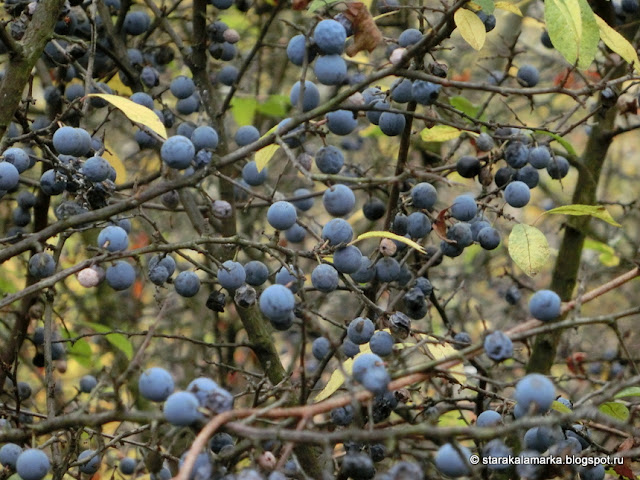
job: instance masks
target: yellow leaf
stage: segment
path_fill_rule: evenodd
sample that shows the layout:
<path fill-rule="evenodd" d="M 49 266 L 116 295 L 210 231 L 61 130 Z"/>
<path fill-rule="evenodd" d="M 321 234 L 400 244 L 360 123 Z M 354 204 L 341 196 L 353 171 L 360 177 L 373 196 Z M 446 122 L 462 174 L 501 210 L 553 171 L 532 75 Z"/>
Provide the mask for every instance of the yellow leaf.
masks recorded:
<path fill-rule="evenodd" d="M 513 229 L 509 237 L 508 251 L 510 256 L 513 260 L 527 275 L 532 276 L 536 275 L 545 266 L 550 253 L 549 245 L 543 233 L 535 227 L 523 224 L 518 224 Z"/>
<path fill-rule="evenodd" d="M 319 402 L 329 397 L 339 389 L 343 384 L 345 379 L 343 372 L 350 376 L 352 372 L 353 361 L 361 355 L 365 353 L 371 353 L 371 350 L 368 344 L 360 346 L 360 353 L 353 358 L 348 359 L 343 363 L 342 368 L 334 370 L 325 388 L 315 397 L 315 401 Z"/>
<path fill-rule="evenodd" d="M 523 15 L 519 7 L 516 5 L 512 3 L 505 1 L 497 1 L 499 2 L 495 2 L 495 8 L 505 10 L 517 15 L 521 17 L 523 17 Z"/>
<path fill-rule="evenodd" d="M 469 10 L 461 8 L 456 11 L 454 15 L 454 21 L 462 37 L 470 46 L 476 50 L 480 50 L 484 45 L 486 37 L 486 29 L 481 19 L 473 12 Z"/>
<path fill-rule="evenodd" d="M 608 223 L 613 226 L 620 227 L 622 225 L 615 221 L 611 215 L 605 207 L 600 205 L 593 205 L 574 204 L 558 207 L 544 212 L 543 215 L 548 214 L 561 214 L 575 216 L 592 216 Z"/>
<path fill-rule="evenodd" d="M 421 253 L 426 253 L 423 247 L 417 243 L 403 236 L 398 235 L 390 232 L 380 231 L 370 231 L 372 232 L 367 232 L 360 235 L 353 241 L 350 243 L 353 244 L 363 239 L 374 238 L 388 238 L 394 240 L 399 241 L 408 245 L 417 250 Z"/>
<path fill-rule="evenodd" d="M 123 163 L 120 159 L 115 153 L 115 151 L 112 146 L 105 142 L 105 150 L 102 155 L 116 171 L 116 178 L 118 183 L 122 183 L 126 182 L 127 176 L 127 172 L 126 168 Z"/>
<path fill-rule="evenodd" d="M 421 131 L 420 135 L 422 140 L 426 142 L 443 142 L 454 139 L 460 136 L 462 132 L 458 129 L 454 127 L 446 125 L 437 125 L 431 128 L 426 128 Z"/>
<path fill-rule="evenodd" d="M 255 157 L 255 161 L 258 172 L 262 171 L 266 166 L 276 152 L 279 148 L 279 145 L 275 144 L 271 144 L 264 147 L 256 152 Z M 267 132 L 261 138 L 268 136 L 276 130 L 278 126 L 276 125 Z"/>
<path fill-rule="evenodd" d="M 167 133 L 164 125 L 153 110 L 138 104 L 126 98 L 115 95 L 107 94 L 90 94 L 89 97 L 98 97 L 108 102 L 121 111 L 133 122 L 144 125 L 153 131 L 161 137 L 167 139 Z"/>
<path fill-rule="evenodd" d="M 443 358 L 454 357 L 460 354 L 449 344 L 435 344 L 429 343 L 425 345 L 435 360 L 439 360 Z M 466 381 L 466 376 L 464 372 L 464 365 L 461 363 L 458 364 L 448 369 L 448 372 L 458 381 L 463 385 Z"/>
<path fill-rule="evenodd" d="M 594 14 L 600 33 L 600 37 L 605 44 L 613 51 L 622 57 L 626 61 L 629 63 L 633 63 L 636 70 L 640 71 L 640 62 L 636 50 L 625 37 L 620 34 L 610 26 L 601 18 Z"/>

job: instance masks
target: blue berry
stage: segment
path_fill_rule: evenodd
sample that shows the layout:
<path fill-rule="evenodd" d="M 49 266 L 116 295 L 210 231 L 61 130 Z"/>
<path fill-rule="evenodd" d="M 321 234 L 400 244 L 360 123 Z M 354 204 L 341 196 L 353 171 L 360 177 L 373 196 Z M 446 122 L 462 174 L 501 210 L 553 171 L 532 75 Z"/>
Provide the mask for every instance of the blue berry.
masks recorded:
<path fill-rule="evenodd" d="M 209 447 L 213 452 L 217 454 L 221 452 L 225 447 L 232 446 L 234 445 L 233 437 L 225 432 L 218 432 L 210 438 Z"/>
<path fill-rule="evenodd" d="M 133 474 L 137 465 L 137 461 L 133 458 L 129 457 L 125 457 L 120 460 L 119 467 L 120 472 L 125 475 L 129 475 Z"/>
<path fill-rule="evenodd" d="M 288 242 L 295 243 L 302 243 L 306 237 L 307 232 L 305 228 L 300 225 L 296 223 L 290 228 L 285 231 L 285 237 Z"/>
<path fill-rule="evenodd" d="M 421 212 L 412 212 L 408 217 L 407 233 L 413 238 L 421 238 L 429 234 L 432 227 L 431 222 L 427 216 Z"/>
<path fill-rule="evenodd" d="M 261 185 L 266 181 L 267 177 L 267 169 L 265 168 L 259 171 L 257 170 L 256 161 L 249 161 L 243 168 L 242 173 L 242 177 L 248 185 L 255 186 Z"/>
<path fill-rule="evenodd" d="M 546 377 L 536 373 L 527 375 L 516 384 L 514 398 L 522 407 L 526 412 L 532 412 L 542 414 L 548 411 L 555 398 L 555 388 L 552 382 Z"/>
<path fill-rule="evenodd" d="M 381 358 L 373 353 L 363 353 L 355 358 L 352 368 L 353 378 L 364 386 L 368 390 L 376 394 L 381 394 L 386 392 L 390 378 L 388 373 Z"/>
<path fill-rule="evenodd" d="M 535 188 L 539 182 L 539 174 L 536 168 L 530 165 L 526 165 L 526 166 L 518 170 L 517 171 L 514 178 L 516 181 L 520 181 L 524 183 L 531 189 Z"/>
<path fill-rule="evenodd" d="M 475 141 L 477 149 L 484 152 L 488 152 L 494 148 L 494 142 L 492 137 L 488 133 L 483 132 L 477 137 Z"/>
<path fill-rule="evenodd" d="M 23 451 L 21 447 L 13 443 L 7 443 L 0 448 L 0 464 L 12 470 L 15 470 L 17 460 L 19 456 Z"/>
<path fill-rule="evenodd" d="M 34 254 L 30 259 L 28 264 L 29 274 L 38 279 L 49 277 L 55 273 L 56 264 L 54 259 L 49 253 L 44 252 Z"/>
<path fill-rule="evenodd" d="M 339 248 L 334 252 L 333 259 L 333 265 L 338 272 L 346 274 L 352 274 L 359 270 L 361 266 L 361 261 L 362 255 L 360 251 L 356 246 L 351 245 Z"/>
<path fill-rule="evenodd" d="M 530 197 L 530 190 L 528 186 L 523 182 L 519 181 L 514 181 L 508 184 L 504 192 L 504 197 L 506 202 L 511 206 L 515 208 L 520 208 L 528 204 Z"/>
<path fill-rule="evenodd" d="M 20 177 L 18 169 L 14 165 L 10 163 L 5 161 L 0 163 L 0 190 L 5 191 L 9 191 L 14 189 L 18 186 Z"/>
<path fill-rule="evenodd" d="M 455 478 L 469 475 L 471 472 L 468 463 L 471 453 L 469 449 L 458 444 L 456 449 L 451 443 L 446 443 L 439 448 L 435 457 L 435 465 L 438 470 L 445 475 Z"/>
<path fill-rule="evenodd" d="M 347 338 L 345 338 L 342 345 L 341 349 L 345 356 L 349 358 L 353 358 L 354 357 L 360 353 L 360 347 Z"/>
<path fill-rule="evenodd" d="M 4 161 L 12 165 L 16 168 L 19 173 L 26 171 L 31 165 L 30 159 L 28 154 L 23 149 L 15 147 L 11 147 L 4 151 L 3 155 Z"/>
<path fill-rule="evenodd" d="M 568 161 L 565 157 L 559 156 L 555 156 L 549 163 L 547 166 L 547 171 L 551 178 L 556 179 L 561 179 L 565 177 L 568 173 L 570 165 Z"/>
<path fill-rule="evenodd" d="M 40 189 L 47 195 L 58 195 L 65 191 L 67 185 L 65 179 L 65 177 L 59 174 L 55 170 L 51 169 L 43 173 L 40 179 Z M 0 163 L 0 191 L 3 187 L 2 170 L 3 163 Z"/>
<path fill-rule="evenodd" d="M 228 86 L 232 86 L 237 80 L 239 75 L 239 71 L 236 67 L 231 65 L 224 66 L 218 73 L 217 80 L 222 84 Z"/>
<path fill-rule="evenodd" d="M 312 81 L 305 80 L 304 87 L 304 91 L 302 101 L 302 111 L 305 112 L 312 110 L 318 106 L 320 102 L 320 93 L 316 85 Z M 293 86 L 290 92 L 290 101 L 292 106 L 297 107 L 300 101 L 300 93 L 302 84 L 299 80 Z"/>
<path fill-rule="evenodd" d="M 170 86 L 170 90 L 174 97 L 178 99 L 183 99 L 187 98 L 192 95 L 195 91 L 195 84 L 192 79 L 183 75 L 181 75 L 172 80 Z"/>
<path fill-rule="evenodd" d="M 181 99 L 176 102 L 176 110 L 179 114 L 184 115 L 189 115 L 199 110 L 200 106 L 200 102 L 199 97 L 196 93 L 185 99 Z"/>
<path fill-rule="evenodd" d="M 456 197 L 452 205 L 449 210 L 453 218 L 462 221 L 467 221 L 472 220 L 476 216 L 477 212 L 477 207 L 476 203 L 474 199 L 471 195 L 465 194 Z"/>
<path fill-rule="evenodd" d="M 105 278 L 108 285 L 116 290 L 124 290 L 130 287 L 135 282 L 135 269 L 128 263 L 124 261 L 117 261 L 115 264 L 107 268 Z"/>
<path fill-rule="evenodd" d="M 517 286 L 515 285 L 511 285 L 507 290 L 505 294 L 505 299 L 510 305 L 514 305 L 518 303 L 521 298 L 521 294 Z"/>
<path fill-rule="evenodd" d="M 517 74 L 517 80 L 520 85 L 524 87 L 534 87 L 538 84 L 539 80 L 539 74 L 538 70 L 535 66 L 526 64 L 519 68 Z"/>
<path fill-rule="evenodd" d="M 367 283 L 375 279 L 376 271 L 374 263 L 367 257 L 362 255 L 360 266 L 358 270 L 350 275 L 353 280 L 358 283 Z"/>
<path fill-rule="evenodd" d="M 425 105 L 430 105 L 434 104 L 438 97 L 441 87 L 439 84 L 435 84 L 427 81 L 419 80 L 413 81 L 412 92 L 412 96 L 415 101 L 420 104 Z"/>
<path fill-rule="evenodd" d="M 327 212 L 334 217 L 341 217 L 346 215 L 352 211 L 355 206 L 355 196 L 352 190 L 348 187 L 342 184 L 336 184 L 326 190 L 323 195 L 323 204 Z"/>
<path fill-rule="evenodd" d="M 510 141 L 507 146 L 504 152 L 504 158 L 508 165 L 516 169 L 521 168 L 526 165 L 529 155 L 529 148 L 523 143 L 519 141 Z"/>
<path fill-rule="evenodd" d="M 188 426 L 194 423 L 201 416 L 197 409 L 200 405 L 197 397 L 193 393 L 181 391 L 171 394 L 166 400 L 164 404 L 163 411 L 165 419 L 171 424 L 177 426 Z"/>
<path fill-rule="evenodd" d="M 546 168 L 549 164 L 551 160 L 551 155 L 548 148 L 545 146 L 537 146 L 539 147 L 534 147 L 529 150 L 528 159 L 530 165 L 537 169 L 541 169 Z"/>
<path fill-rule="evenodd" d="M 350 224 L 342 218 L 335 218 L 326 223 L 322 230 L 322 237 L 324 240 L 328 240 L 329 244 L 333 246 L 350 242 L 353 237 L 353 230 Z"/>
<path fill-rule="evenodd" d="M 533 317 L 544 322 L 552 321 L 559 317 L 561 313 L 561 299 L 556 293 L 550 290 L 538 290 L 531 298 L 529 302 L 529 311 Z"/>
<path fill-rule="evenodd" d="M 183 170 L 189 167 L 195 156 L 195 149 L 194 145 L 189 138 L 181 135 L 174 135 L 165 141 L 161 148 L 161 158 L 169 167 L 177 169 Z"/>
<path fill-rule="evenodd" d="M 198 292 L 200 288 L 200 280 L 195 272 L 188 271 L 184 271 L 177 275 L 174 281 L 174 285 L 176 292 L 180 295 L 184 297 L 191 297 L 195 296 Z"/>
<path fill-rule="evenodd" d="M 482 229 L 478 232 L 477 240 L 481 247 L 486 250 L 493 250 L 499 246 L 500 242 L 500 235 L 498 231 L 494 228 L 489 226 Z"/>
<path fill-rule="evenodd" d="M 606 472 L 604 465 L 600 464 L 592 467 L 585 467 L 580 470 L 580 480 L 604 480 Z"/>
<path fill-rule="evenodd" d="M 341 85 L 347 77 L 347 65 L 343 58 L 339 55 L 324 55 L 317 59 L 314 66 L 314 72 L 319 82 L 324 85 Z"/>
<path fill-rule="evenodd" d="M 286 286 L 295 294 L 304 281 L 304 273 L 300 269 L 296 269 L 293 265 L 289 265 L 289 268 L 284 266 L 276 273 L 275 278 L 275 283 Z M 293 275 L 289 270 L 297 273 Z"/>
<path fill-rule="evenodd" d="M 81 169 L 82 174 L 88 179 L 93 182 L 101 182 L 105 180 L 109 177 L 111 166 L 107 160 L 99 156 L 93 156 L 86 160 Z"/>
<path fill-rule="evenodd" d="M 96 378 L 92 375 L 86 375 L 81 378 L 79 384 L 81 393 L 89 393 L 97 386 L 98 382 Z"/>
<path fill-rule="evenodd" d="M 141 374 L 138 381 L 138 387 L 141 395 L 148 400 L 159 402 L 166 400 L 170 394 L 174 392 L 174 382 L 170 373 L 164 369 L 157 367 L 151 367 Z"/>
<path fill-rule="evenodd" d="M 321 148 L 315 153 L 315 161 L 316 165 L 321 172 L 327 174 L 338 174 L 344 165 L 344 156 L 340 150 L 334 146 L 329 145 Z"/>
<path fill-rule="evenodd" d="M 278 201 L 270 206 L 267 213 L 267 221 L 272 227 L 278 230 L 286 230 L 294 225 L 297 219 L 297 215 L 295 207 L 291 203 L 284 201 Z"/>
<path fill-rule="evenodd" d="M 377 100 L 373 100 L 370 106 L 374 109 L 366 111 L 366 117 L 371 123 L 375 125 L 379 125 L 380 119 L 382 114 L 385 113 L 383 110 L 388 110 L 392 107 L 388 102 L 382 99 Z"/>
<path fill-rule="evenodd" d="M 347 36 L 346 31 L 340 23 L 334 20 L 328 19 L 327 20 L 323 20 L 316 25 L 313 38 L 316 45 L 324 54 L 340 54 L 344 51 L 344 46 Z"/>
<path fill-rule="evenodd" d="M 403 31 L 400 35 L 398 39 L 398 44 L 402 47 L 409 47 L 419 42 L 422 37 L 422 33 L 417 29 L 411 28 Z"/>
<path fill-rule="evenodd" d="M 375 332 L 371 337 L 369 342 L 371 350 L 374 354 L 384 357 L 390 355 L 393 351 L 393 346 L 395 342 L 391 334 L 385 331 L 380 330 Z"/>
<path fill-rule="evenodd" d="M 257 128 L 251 125 L 246 125 L 239 128 L 236 133 L 234 138 L 237 145 L 241 147 L 248 145 L 260 139 L 260 133 Z"/>
<path fill-rule="evenodd" d="M 476 424 L 479 427 L 496 427 L 502 423 L 502 416 L 498 412 L 491 410 L 484 411 L 477 417 Z"/>
<path fill-rule="evenodd" d="M 390 136 L 398 136 L 404 131 L 406 122 L 405 116 L 403 114 L 387 112 L 381 114 L 379 122 L 379 126 L 381 130 L 385 135 Z"/>
<path fill-rule="evenodd" d="M 220 386 L 214 381 L 205 377 L 199 377 L 190 382 L 186 391 L 193 393 L 199 401 L 200 406 L 208 409 L 215 414 L 221 413 L 232 409 L 234 399 L 232 394 Z"/>
<path fill-rule="evenodd" d="M 512 357 L 513 353 L 513 345 L 511 339 L 501 331 L 496 331 L 486 336 L 484 342 L 484 348 L 485 352 L 489 358 L 497 362 L 505 360 Z"/>
<path fill-rule="evenodd" d="M 123 26 L 124 33 L 134 36 L 140 35 L 148 30 L 151 24 L 151 20 L 148 14 L 144 11 L 131 11 L 126 14 Z"/>
<path fill-rule="evenodd" d="M 328 339 L 324 337 L 318 337 L 313 341 L 312 346 L 312 353 L 315 358 L 320 361 L 324 359 L 329 353 L 331 348 L 331 345 Z"/>
<path fill-rule="evenodd" d="M 262 313 L 270 320 L 283 320 L 291 314 L 295 305 L 295 299 L 291 290 L 284 286 L 278 284 L 267 287 L 261 294 L 259 300 L 259 307 Z"/>
<path fill-rule="evenodd" d="M 222 287 L 231 290 L 236 290 L 244 284 L 247 276 L 244 267 L 238 262 L 227 259 L 218 270 L 217 277 L 218 281 Z"/>
<path fill-rule="evenodd" d="M 302 66 L 303 64 L 306 50 L 308 58 L 308 62 L 311 63 L 315 57 L 315 49 L 311 49 L 307 50 L 306 45 L 306 39 L 304 35 L 298 34 L 291 38 L 288 43 L 286 51 L 288 59 L 295 65 Z M 346 74 L 346 65 L 345 67 L 345 76 Z"/>
<path fill-rule="evenodd" d="M 437 199 L 437 192 L 433 185 L 423 182 L 415 185 L 411 190 L 410 194 L 414 208 L 422 209 L 431 209 L 434 205 Z"/>
<path fill-rule="evenodd" d="M 101 460 L 100 456 L 95 454 L 97 453 L 93 450 L 84 450 L 79 454 L 78 458 L 78 462 L 82 462 L 88 459 L 91 459 L 81 464 L 79 467 L 80 472 L 86 474 L 92 475 L 96 473 L 100 468 Z"/>
<path fill-rule="evenodd" d="M 219 139 L 217 132 L 212 127 L 208 126 L 198 126 L 192 133 L 190 138 L 196 151 L 203 149 L 209 149 L 214 150 L 218 147 Z"/>
<path fill-rule="evenodd" d="M 267 266 L 263 263 L 256 260 L 248 262 L 244 267 L 245 273 L 245 281 L 250 285 L 255 286 L 259 286 L 263 284 L 267 281 L 269 273 Z"/>
<path fill-rule="evenodd" d="M 375 327 L 372 321 L 367 318 L 358 317 L 351 321 L 347 329 L 347 337 L 353 342 L 360 345 L 368 343 L 375 331 Z"/>
<path fill-rule="evenodd" d="M 338 272 L 333 266 L 325 264 L 317 265 L 312 272 L 311 277 L 312 285 L 318 290 L 324 293 L 330 292 L 334 290 L 338 287 L 339 279 Z"/>
<path fill-rule="evenodd" d="M 19 476 L 24 480 L 40 480 L 46 476 L 50 469 L 50 463 L 46 454 L 40 450 L 36 449 L 26 449 L 18 457 L 16 463 L 16 470 Z"/>
<path fill-rule="evenodd" d="M 347 110 L 335 110 L 337 111 L 330 112 L 326 115 L 327 121 L 327 128 L 334 134 L 343 136 L 351 133 L 357 127 L 357 121 L 352 111 Z"/>
<path fill-rule="evenodd" d="M 113 225 L 110 225 L 101 230 L 98 236 L 97 243 L 98 247 L 103 248 L 110 252 L 114 252 L 126 250 L 128 246 L 128 236 L 126 231 L 121 227 Z"/>
<path fill-rule="evenodd" d="M 390 257 L 384 257 L 376 262 L 376 277 L 382 282 L 386 283 L 394 281 L 399 278 L 401 269 L 399 263 L 394 258 Z"/>
<path fill-rule="evenodd" d="M 463 248 L 467 247 L 473 243 L 473 236 L 470 225 L 466 223 L 456 223 L 450 227 L 447 231 L 447 239 L 455 241 L 457 247 Z"/>
<path fill-rule="evenodd" d="M 135 92 L 130 96 L 130 100 L 138 104 L 146 107 L 152 110 L 154 109 L 154 102 L 152 97 L 148 94 L 144 92 Z"/>
<path fill-rule="evenodd" d="M 314 203 L 314 198 L 312 197 L 302 199 L 298 200 L 292 200 L 293 205 L 298 209 L 302 211 L 308 211 L 313 207 Z M 293 196 L 296 197 L 306 196 L 312 193 L 311 191 L 305 188 L 299 188 L 294 191 Z"/>
<path fill-rule="evenodd" d="M 174 259 L 169 255 L 160 254 L 153 256 L 149 262 L 149 270 L 153 269 L 156 266 L 161 266 L 165 268 L 169 276 L 173 275 L 176 267 L 176 263 Z"/>
<path fill-rule="evenodd" d="M 345 406 L 336 408 L 331 411 L 331 420 L 335 425 L 342 426 L 348 426 L 353 422 L 354 416 L 353 408 L 350 404 Z"/>
<path fill-rule="evenodd" d="M 413 84 L 410 79 L 406 79 L 400 78 L 393 83 L 391 87 L 391 99 L 396 102 L 401 103 L 407 103 L 413 100 L 412 90 Z"/>

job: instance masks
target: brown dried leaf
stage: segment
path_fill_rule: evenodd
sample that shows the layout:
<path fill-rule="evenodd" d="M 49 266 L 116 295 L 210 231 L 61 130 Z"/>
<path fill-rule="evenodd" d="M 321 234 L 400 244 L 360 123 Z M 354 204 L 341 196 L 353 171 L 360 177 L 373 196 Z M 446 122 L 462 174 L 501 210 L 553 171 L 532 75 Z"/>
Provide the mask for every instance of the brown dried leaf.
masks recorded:
<path fill-rule="evenodd" d="M 618 475 L 634 480 L 635 476 L 630 466 L 631 462 L 629 457 L 625 457 L 622 465 L 614 465 L 613 469 Z M 633 448 L 635 443 L 633 437 L 628 437 L 625 441 L 621 443 L 617 450 L 618 452 L 622 452 Z"/>
<path fill-rule="evenodd" d="M 366 5 L 360 2 L 349 3 L 347 9 L 344 14 L 348 20 L 352 23 L 354 31 L 354 43 L 347 48 L 346 53 L 351 57 L 355 56 L 358 52 L 365 50 L 371 52 L 379 45 L 383 38 L 382 32 L 380 31 Z"/>
<path fill-rule="evenodd" d="M 292 9 L 295 10 L 303 10 L 307 8 L 310 2 L 310 0 L 293 0 L 292 5 Z"/>
<path fill-rule="evenodd" d="M 446 237 L 446 229 L 447 231 L 446 222 L 446 215 L 448 211 L 448 208 L 444 208 L 439 214 L 437 218 L 433 224 L 433 229 L 440 238 L 448 243 L 455 243 Z"/>

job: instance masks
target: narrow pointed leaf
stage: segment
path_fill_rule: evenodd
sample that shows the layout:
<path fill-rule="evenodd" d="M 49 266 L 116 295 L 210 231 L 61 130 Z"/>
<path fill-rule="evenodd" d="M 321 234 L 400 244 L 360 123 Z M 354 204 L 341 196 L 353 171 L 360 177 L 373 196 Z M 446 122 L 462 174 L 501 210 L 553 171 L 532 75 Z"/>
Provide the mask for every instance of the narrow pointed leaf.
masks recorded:
<path fill-rule="evenodd" d="M 621 227 L 621 224 L 615 221 L 609 212 L 604 206 L 596 205 L 587 205 L 576 204 L 572 205 L 567 205 L 555 208 L 547 211 L 542 214 L 560 214 L 576 216 L 581 216 L 588 215 L 597 218 L 617 227 Z"/>
<path fill-rule="evenodd" d="M 137 104 L 129 99 L 117 95 L 107 94 L 90 94 L 89 97 L 98 97 L 108 102 L 121 111 L 132 121 L 147 127 L 163 138 L 167 139 L 167 133 L 164 125 L 154 111 L 142 105 Z"/>
<path fill-rule="evenodd" d="M 369 238 L 387 238 L 401 242 L 406 244 L 417 250 L 422 253 L 426 253 L 423 247 L 414 241 L 407 238 L 390 232 L 382 231 L 370 231 L 372 232 L 367 232 L 360 235 L 353 241 L 351 243 L 353 244 L 361 240 Z"/>

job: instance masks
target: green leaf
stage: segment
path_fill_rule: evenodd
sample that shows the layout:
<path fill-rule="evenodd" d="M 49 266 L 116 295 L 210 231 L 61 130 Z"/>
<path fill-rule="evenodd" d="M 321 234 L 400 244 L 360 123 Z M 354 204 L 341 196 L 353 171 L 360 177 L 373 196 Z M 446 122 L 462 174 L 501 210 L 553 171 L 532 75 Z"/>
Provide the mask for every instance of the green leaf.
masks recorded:
<path fill-rule="evenodd" d="M 370 231 L 372 232 L 367 232 L 360 235 L 354 240 L 350 243 L 353 244 L 363 239 L 374 238 L 387 238 L 401 242 L 406 244 L 417 250 L 422 253 L 426 253 L 423 247 L 417 243 L 403 236 L 398 235 L 390 232 L 382 231 Z"/>
<path fill-rule="evenodd" d="M 604 206 L 596 205 L 587 205 L 575 204 L 573 205 L 568 205 L 555 208 L 544 212 L 543 215 L 548 214 L 562 214 L 576 216 L 582 216 L 586 215 L 595 217 L 617 227 L 622 227 L 619 223 L 615 221 L 611 215 Z"/>
<path fill-rule="evenodd" d="M 551 408 L 556 411 L 562 413 L 572 413 L 572 410 L 568 407 L 560 402 L 556 401 L 553 401 Z"/>
<path fill-rule="evenodd" d="M 86 368 L 93 368 L 93 363 L 94 355 L 91 348 L 90 344 L 84 339 L 79 339 L 68 347 L 67 353 L 79 363 Z"/>
<path fill-rule="evenodd" d="M 449 97 L 449 102 L 451 106 L 459 110 L 469 116 L 469 117 L 476 118 L 479 111 L 480 107 L 476 106 L 465 97 L 461 96 Z"/>
<path fill-rule="evenodd" d="M 142 105 L 136 103 L 127 98 L 109 94 L 91 94 L 87 97 L 98 97 L 108 102 L 121 111 L 133 122 L 144 125 L 153 131 L 161 137 L 167 139 L 167 133 L 164 125 L 154 111 Z"/>
<path fill-rule="evenodd" d="M 608 267 L 612 267 L 616 266 L 620 264 L 620 258 L 615 254 L 615 250 L 610 246 L 604 243 L 594 240 L 590 238 L 586 238 L 584 244 L 584 248 L 600 252 L 598 259 L 603 265 Z"/>
<path fill-rule="evenodd" d="M 454 127 L 446 125 L 437 125 L 431 128 L 426 128 L 421 131 L 420 135 L 422 140 L 426 142 L 443 142 L 454 139 L 460 136 L 462 132 L 458 129 Z"/>
<path fill-rule="evenodd" d="M 627 407 L 621 403 L 615 402 L 606 402 L 598 407 L 599 411 L 617 420 L 624 422 L 628 420 L 630 413 Z"/>
<path fill-rule="evenodd" d="M 569 63 L 573 64 L 577 62 L 577 66 L 582 69 L 587 69 L 595 57 L 600 36 L 595 17 L 586 0 L 545 0 L 545 21 L 550 38 L 554 46 L 564 57 Z"/>
<path fill-rule="evenodd" d="M 473 0 L 473 3 L 480 7 L 482 11 L 488 14 L 492 14 L 493 13 L 495 8 L 494 1 L 492 0 Z"/>
<path fill-rule="evenodd" d="M 313 0 L 308 7 L 307 10 L 310 13 L 316 12 L 318 10 L 324 7 L 327 7 L 333 4 L 338 2 L 340 0 Z"/>
<path fill-rule="evenodd" d="M 600 33 L 600 37 L 607 47 L 608 47 L 629 63 L 633 63 L 636 70 L 640 71 L 640 62 L 636 50 L 627 39 L 606 23 L 603 19 L 596 15 L 594 15 Z"/>
<path fill-rule="evenodd" d="M 614 397 L 616 399 L 627 397 L 640 397 L 640 387 L 627 387 L 616 394 Z"/>
<path fill-rule="evenodd" d="M 258 112 L 268 116 L 280 118 L 286 115 L 287 111 L 290 106 L 290 101 L 288 96 L 282 95 L 272 95 L 263 103 L 257 106 L 257 110 Z"/>
<path fill-rule="evenodd" d="M 105 335 L 106 340 L 113 346 L 123 352 L 129 361 L 133 358 L 133 347 L 130 341 L 123 335 L 119 333 L 112 333 Z M 91 322 L 86 323 L 97 332 L 100 333 L 105 333 L 110 332 L 114 329 L 105 325 L 100 324 Z"/>
<path fill-rule="evenodd" d="M 540 130 L 535 130 L 534 133 L 548 136 L 554 139 L 559 142 L 568 153 L 573 156 L 577 156 L 575 149 L 570 142 L 558 135 L 554 133 L 546 131 Z"/>
<path fill-rule="evenodd" d="M 243 98 L 235 96 L 231 99 L 231 112 L 236 124 L 240 126 L 247 125 L 252 125 L 253 123 L 255 112 L 258 104 L 256 98 Z"/>
<path fill-rule="evenodd" d="M 454 15 L 454 21 L 462 37 L 470 46 L 476 50 L 480 50 L 484 45 L 486 37 L 486 29 L 481 19 L 473 12 L 463 8 L 459 8 Z"/>
<path fill-rule="evenodd" d="M 512 230 L 509 237 L 508 251 L 511 258 L 528 276 L 535 276 L 545 266 L 550 253 L 549 245 L 543 233 L 533 226 L 522 224 L 518 224 Z"/>

